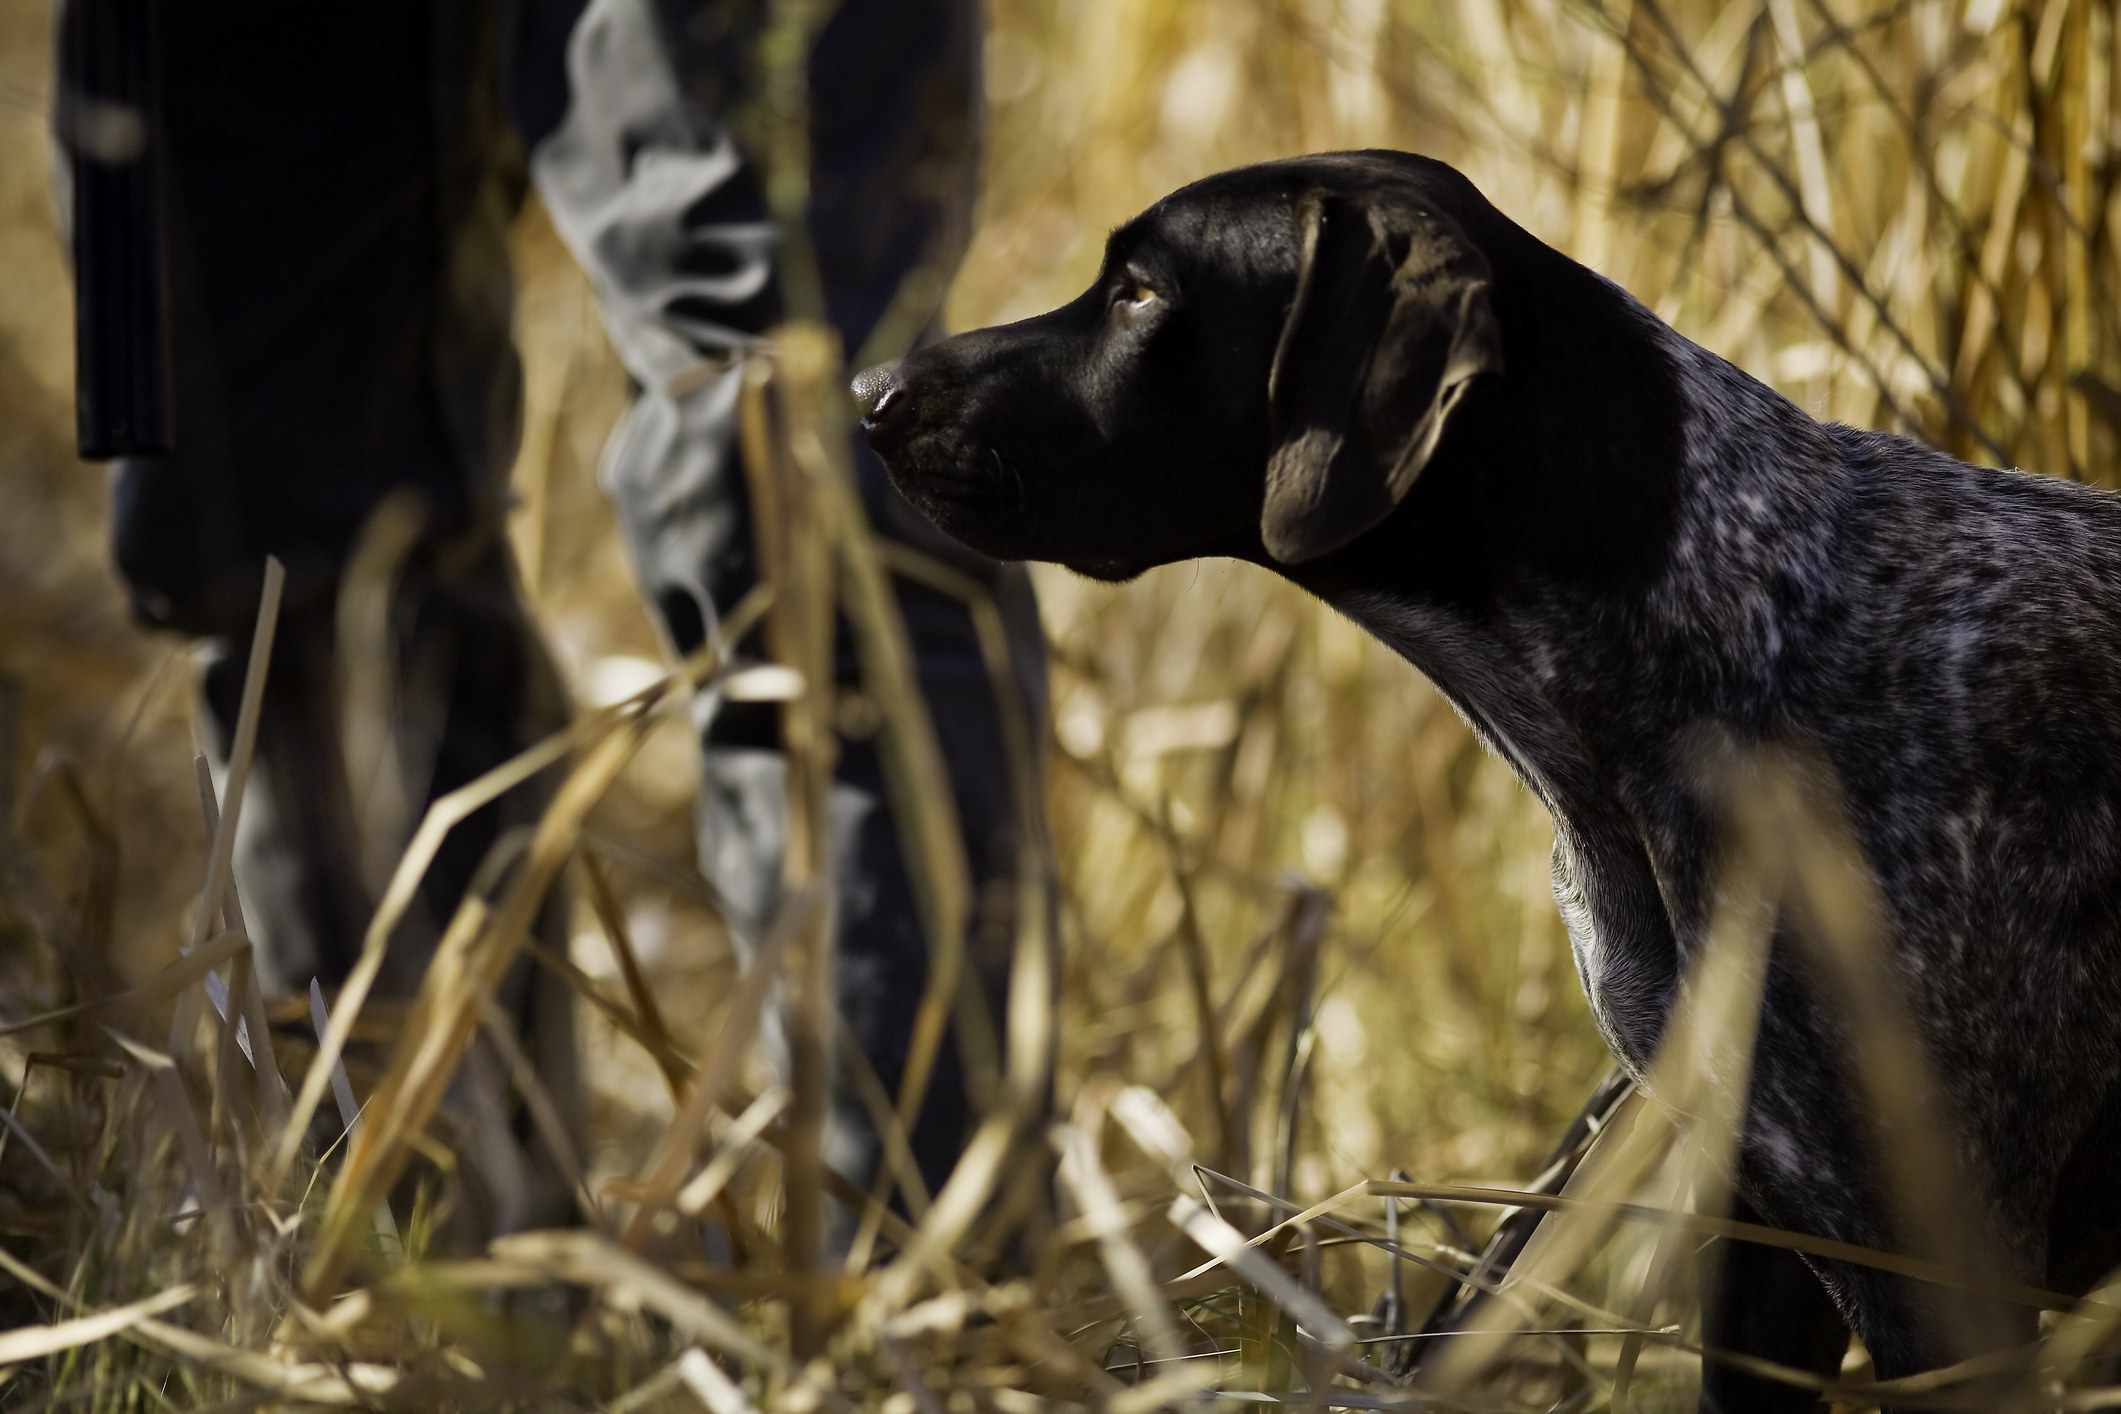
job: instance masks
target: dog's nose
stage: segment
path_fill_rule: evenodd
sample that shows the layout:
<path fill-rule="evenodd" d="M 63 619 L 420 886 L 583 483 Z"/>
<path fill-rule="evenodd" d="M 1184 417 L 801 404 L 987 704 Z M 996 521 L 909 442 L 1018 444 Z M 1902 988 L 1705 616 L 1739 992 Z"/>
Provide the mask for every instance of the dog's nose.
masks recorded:
<path fill-rule="evenodd" d="M 864 430 L 873 434 L 892 416 L 902 411 L 907 401 L 904 387 L 898 376 L 899 364 L 895 362 L 870 367 L 858 373 L 853 380 L 851 390 Z"/>

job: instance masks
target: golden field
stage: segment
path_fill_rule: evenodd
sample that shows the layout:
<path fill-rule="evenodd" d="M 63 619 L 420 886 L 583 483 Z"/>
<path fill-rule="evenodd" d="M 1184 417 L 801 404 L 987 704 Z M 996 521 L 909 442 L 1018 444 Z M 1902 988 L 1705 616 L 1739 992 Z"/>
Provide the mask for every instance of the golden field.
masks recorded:
<path fill-rule="evenodd" d="M 580 1008 L 595 1105 L 582 1231 L 467 1260 L 370 1260 L 335 1307 L 304 1306 L 300 1274 L 361 1190 L 330 1155 L 312 1175 L 270 1173 L 266 1133 L 203 1044 L 173 1089 L 85 1030 L 0 1035 L 10 1137 L 0 1140 L 0 1242 L 15 1286 L 0 1306 L 23 1331 L 183 1291 L 181 1303 L 37 1342 L 0 1336 L 0 1407 L 125 1409 L 296 1406 L 810 1409 L 849 1404 L 903 1414 L 1105 1406 L 1128 1414 L 1220 1389 L 1325 1404 L 1329 1365 L 1250 1279 L 1168 1286 L 1206 1257 L 1174 1215 L 1184 1164 L 1144 1136 L 1175 1120 L 1200 1164 L 1302 1207 L 1400 1171 L 1422 1184 L 1525 1184 L 1606 1071 L 1548 888 L 1549 824 L 1537 805 L 1403 661 L 1266 572 L 1216 561 L 1163 569 L 1121 588 L 1038 572 L 1054 675 L 1045 790 L 1061 920 L 1052 1113 L 1001 1116 L 1034 1174 L 1073 1139 L 1083 1148 L 1050 1214 L 1019 1180 L 990 1173 L 958 1230 L 887 1231 L 829 1290 L 777 1246 L 800 1167 L 730 1125 L 770 1078 L 752 1057 L 698 1104 L 609 1014 L 626 1008 L 606 928 L 582 901 L 573 960 L 603 992 Z M 987 173 L 978 230 L 946 305 L 953 329 L 1018 318 L 1068 299 L 1092 276 L 1108 229 L 1181 182 L 1246 161 L 1343 147 L 1407 147 L 1457 164 L 1509 215 L 1821 417 L 1909 432 L 1968 458 L 2121 485 L 2121 25 L 2109 0 L 989 0 Z M 71 301 L 50 199 L 48 8 L 0 3 L 0 750 L 0 1024 L 71 1003 L 83 948 L 129 982 L 153 976 L 190 936 L 208 853 L 193 783 L 190 650 L 131 630 L 104 564 L 102 475 L 70 455 Z M 628 395 L 584 280 L 533 203 L 514 232 L 528 406 L 512 530 L 527 592 L 585 708 L 664 664 L 594 480 L 599 452 Z M 602 852 L 676 1050 L 704 1065 L 731 1032 L 737 970 L 712 912 L 687 885 L 694 768 L 677 688 L 656 719 L 586 715 L 579 760 L 624 737 L 633 753 L 560 848 Z M 1691 1283 L 1652 1224 L 1585 1243 L 1523 1337 L 1448 1389 L 1435 1408 L 1692 1408 Z M 724 1153 L 728 1204 L 753 1241 L 734 1269 L 703 1272 L 666 1241 L 625 1245 L 640 1180 L 678 1123 L 688 1171 Z M 1369 1194 L 1284 1232 L 1267 1250 L 1340 1319 L 1370 1317 L 1392 1263 L 1349 1233 L 1383 1234 L 1388 1198 Z M 1457 1268 L 1494 1209 L 1402 1207 L 1408 1249 Z M 176 1223 L 191 1161 L 170 1106 L 192 1107 L 229 1211 Z M 1603 1193 L 1683 1206 L 1688 1173 L 1656 1153 Z M 562 1319 L 500 1301 L 492 1290 L 543 1280 L 578 1293 Z M 2052 1328 L 2079 1355 L 2110 1337 L 2097 1318 Z M 1269 1210 L 1223 1188 L 1224 1217 L 1258 1230 Z M 803 1301 L 832 1313 L 821 1345 L 791 1327 Z M 1405 1268 L 1417 1324 L 1443 1280 Z M 2063 1407 L 2064 1396 L 2028 1376 L 2023 1408 Z M 1363 1407 L 1419 1407 L 1387 1380 Z M 310 1057 L 289 1040 L 280 1057 L 297 1089 Z M 2049 1384 L 2094 1382 L 2087 1366 L 2057 1365 Z"/>

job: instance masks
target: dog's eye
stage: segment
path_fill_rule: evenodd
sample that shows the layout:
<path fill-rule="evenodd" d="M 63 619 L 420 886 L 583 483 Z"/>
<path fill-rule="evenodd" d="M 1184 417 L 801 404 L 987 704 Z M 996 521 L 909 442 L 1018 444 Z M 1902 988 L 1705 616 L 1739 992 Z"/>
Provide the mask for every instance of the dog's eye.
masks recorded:
<path fill-rule="evenodd" d="M 1121 288 L 1114 296 L 1113 309 L 1128 314 L 1139 314 L 1151 307 L 1160 297 L 1159 293 L 1152 287 L 1144 283 L 1137 283 Z"/>

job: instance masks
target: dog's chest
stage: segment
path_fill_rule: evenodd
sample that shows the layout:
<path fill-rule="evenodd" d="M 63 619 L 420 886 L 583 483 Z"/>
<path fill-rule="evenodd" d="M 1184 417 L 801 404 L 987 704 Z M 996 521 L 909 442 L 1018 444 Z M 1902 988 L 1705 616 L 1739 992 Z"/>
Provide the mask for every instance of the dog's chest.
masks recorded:
<path fill-rule="evenodd" d="M 1623 1056 L 1655 1041 L 1672 968 L 1669 941 L 1644 936 L 1645 921 L 1660 927 L 1666 914 L 1658 879 L 1641 847 L 1639 820 L 1623 796 L 1658 797 L 1654 779 L 1627 766 L 1616 780 L 1612 763 L 1597 763 L 1581 732 L 1554 707 L 1557 685 L 1566 681 L 1568 695 L 1606 696 L 1619 704 L 1607 731 L 1641 751 L 1645 770 L 1668 754 L 1648 746 L 1668 730 L 1651 708 L 1661 695 L 1628 671 L 1611 670 L 1612 682 L 1596 682 L 1602 670 L 1541 646 L 1542 636 L 1499 632 L 1411 598 L 1366 593 L 1335 596 L 1336 606 L 1422 671 L 1489 749 L 1505 760 L 1548 809 L 1556 824 L 1555 894 L 1570 931 L 1579 971 L 1609 1037 Z M 1682 830 L 1658 832 L 1679 841 Z"/>

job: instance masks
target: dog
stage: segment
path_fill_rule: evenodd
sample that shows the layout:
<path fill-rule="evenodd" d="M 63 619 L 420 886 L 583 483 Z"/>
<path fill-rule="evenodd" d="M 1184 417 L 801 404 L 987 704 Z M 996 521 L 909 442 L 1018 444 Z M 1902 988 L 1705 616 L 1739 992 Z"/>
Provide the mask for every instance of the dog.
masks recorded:
<path fill-rule="evenodd" d="M 1054 561 L 1106 581 L 1193 556 L 1227 556 L 1269 567 L 1335 606 L 1421 670 L 1553 814 L 1555 890 L 1598 1026 L 1624 1068 L 1645 1079 L 1686 968 L 1705 942 L 1724 821 L 1696 766 L 1701 734 L 1804 750 L 1831 766 L 1849 827 L 1875 877 L 1891 968 L 1930 1058 L 1970 1195 L 2013 1280 L 2081 1293 L 2121 1260 L 2121 1228 L 2106 1211 L 2121 1147 L 2121 497 L 2043 476 L 1971 466 L 1900 437 L 1818 423 L 1780 395 L 1675 333 L 1623 290 L 1516 227 L 1451 167 L 1414 155 L 1371 150 L 1238 168 L 1183 188 L 1115 231 L 1091 288 L 1050 314 L 945 340 L 854 379 L 864 429 L 904 495 L 946 532 L 993 558 Z M 1835 1013 L 1794 956 L 1784 919 L 1772 947 L 1735 1182 L 1737 1216 L 1874 1248 L 1901 1246 Z M 1833 1376 L 1854 1328 L 1885 1378 L 1929 1368 L 1954 1354 L 1918 1287 L 1874 1269 L 1737 1244 L 1706 1327 L 1708 1341 Z M 1705 1408 L 1815 1408 L 1813 1395 L 1710 1364 Z M 2029 1310 L 1994 1339 L 2031 1339 Z"/>

